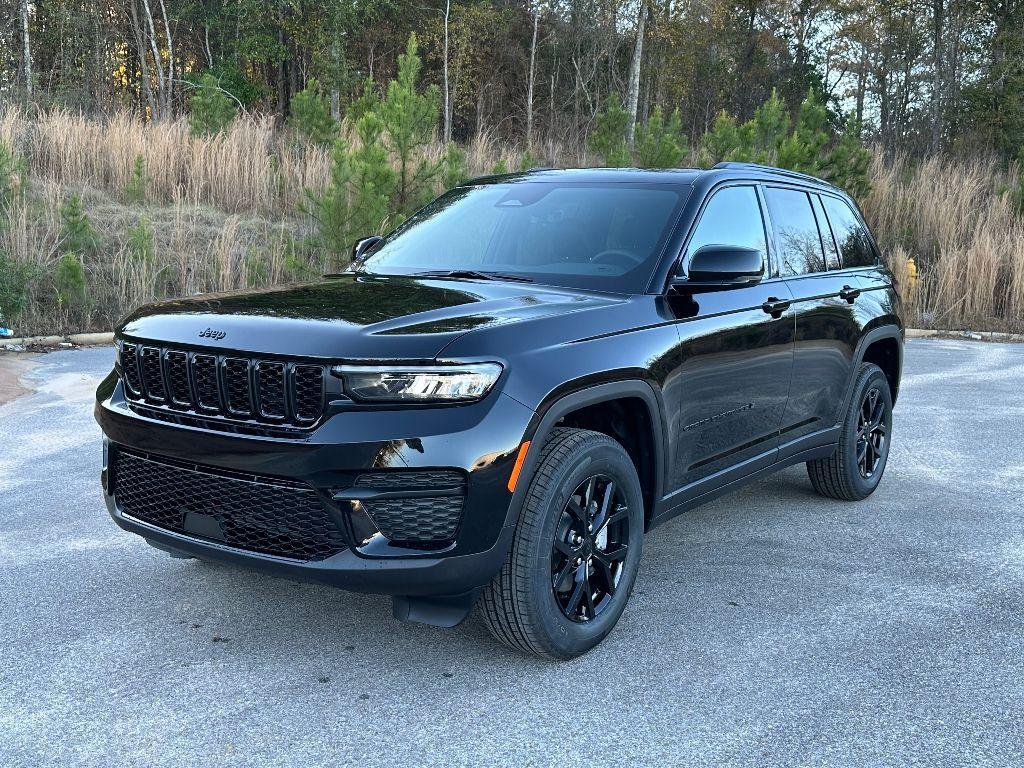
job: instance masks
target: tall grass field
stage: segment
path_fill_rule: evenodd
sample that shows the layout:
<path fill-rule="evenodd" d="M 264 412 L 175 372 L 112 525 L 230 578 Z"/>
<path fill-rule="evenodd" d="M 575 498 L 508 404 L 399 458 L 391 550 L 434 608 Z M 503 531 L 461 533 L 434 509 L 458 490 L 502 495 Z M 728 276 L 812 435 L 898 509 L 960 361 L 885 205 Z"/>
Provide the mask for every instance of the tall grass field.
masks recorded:
<path fill-rule="evenodd" d="M 326 188 L 331 178 L 331 152 L 276 126 L 270 117 L 241 116 L 225 132 L 195 136 L 184 119 L 143 124 L 126 114 L 96 119 L 58 110 L 30 116 L 15 106 L 0 112 L 0 313 L 19 336 L 110 329 L 119 317 L 142 303 L 163 298 L 311 280 L 323 272 L 343 267 L 312 244 L 315 226 L 303 203 Z M 1024 238 L 1019 169 L 986 159 L 960 160 L 939 156 L 913 161 L 872 150 L 869 172 L 870 191 L 858 200 L 901 287 L 908 323 L 933 328 L 1023 331 L 1024 327 Z M 596 165 L 598 160 L 583 149 L 548 145 L 534 162 L 519 150 L 480 134 L 464 149 L 466 176 L 519 167 L 524 161 L 560 167 Z M 425 151 L 440 158 L 446 149 L 437 141 Z"/>

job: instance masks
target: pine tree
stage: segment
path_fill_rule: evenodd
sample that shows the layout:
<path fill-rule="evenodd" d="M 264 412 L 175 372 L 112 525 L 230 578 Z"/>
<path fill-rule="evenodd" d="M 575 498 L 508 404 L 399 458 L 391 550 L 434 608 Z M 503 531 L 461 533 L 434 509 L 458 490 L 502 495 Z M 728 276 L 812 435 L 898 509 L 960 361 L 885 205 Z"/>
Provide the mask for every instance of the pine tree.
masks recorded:
<path fill-rule="evenodd" d="M 870 183 L 868 175 L 870 160 L 870 153 L 859 141 L 859 127 L 851 117 L 843 133 L 820 165 L 820 173 L 834 184 L 841 187 L 855 197 L 862 198 L 870 192 Z"/>
<path fill-rule="evenodd" d="M 630 164 L 630 155 L 627 138 L 630 117 L 628 112 L 624 109 L 618 96 L 613 93 L 609 93 L 595 119 L 595 129 L 589 138 L 588 144 L 590 149 L 601 157 L 607 167 L 624 167 Z"/>
<path fill-rule="evenodd" d="M 753 154 L 752 120 L 740 127 L 735 118 L 723 109 L 717 116 L 712 126 L 701 139 L 701 162 L 709 166 L 722 161 L 751 161 Z"/>
<path fill-rule="evenodd" d="M 144 201 L 146 197 L 149 180 L 145 164 L 145 157 L 140 154 L 136 156 L 133 167 L 132 175 L 127 184 L 124 191 L 124 198 L 126 203 L 140 203 Z"/>
<path fill-rule="evenodd" d="M 744 127 L 752 138 L 752 159 L 757 162 L 770 164 L 776 162 L 781 146 L 789 132 L 790 118 L 785 105 L 774 88 L 769 98 L 754 111 L 753 119 Z"/>
<path fill-rule="evenodd" d="M 778 166 L 791 170 L 813 174 L 817 174 L 824 159 L 825 149 L 829 141 L 828 115 L 825 106 L 816 99 L 813 93 L 809 91 L 807 96 L 801 104 L 797 115 L 792 134 L 780 144 L 777 162 Z"/>
<path fill-rule="evenodd" d="M 316 79 L 311 79 L 304 90 L 296 94 L 290 102 L 291 114 L 289 118 L 289 125 L 313 144 L 326 147 L 332 144 L 338 134 L 338 125 L 331 115 L 329 100 L 319 92 L 319 85 Z"/>
<path fill-rule="evenodd" d="M 81 198 L 77 195 L 72 195 L 60 209 L 61 227 L 61 239 L 62 247 L 67 251 L 75 254 L 86 255 L 95 253 L 99 246 L 99 238 L 88 217 L 84 212 Z"/>
<path fill-rule="evenodd" d="M 666 168 L 677 167 L 689 151 L 688 138 L 681 132 L 681 120 L 679 110 L 675 110 L 666 123 L 660 106 L 654 108 L 646 124 L 637 127 L 635 149 L 636 163 L 639 167 L 650 168 Z"/>
<path fill-rule="evenodd" d="M 352 243 L 358 238 L 385 231 L 391 218 L 391 204 L 395 189 L 396 176 L 381 138 L 383 123 L 374 112 L 367 112 L 354 123 L 360 146 L 354 149 L 343 139 L 336 140 L 331 155 L 331 181 L 320 195 L 315 195 L 307 190 L 304 208 L 316 222 L 314 245 L 325 250 L 336 263 L 345 264 Z"/>
<path fill-rule="evenodd" d="M 223 90 L 218 79 L 208 72 L 200 78 L 189 99 L 189 124 L 193 135 L 213 134 L 226 130 L 234 120 L 237 111 L 235 103 Z"/>
<path fill-rule="evenodd" d="M 379 107 L 379 116 L 383 124 L 388 144 L 398 167 L 398 179 L 395 200 L 395 209 L 402 217 L 407 216 L 433 196 L 433 185 L 442 171 L 442 162 L 428 160 L 424 151 L 433 138 L 438 124 L 439 92 L 435 85 L 420 93 L 417 88 L 422 62 L 418 55 L 417 37 L 414 33 L 409 36 L 406 52 L 398 57 L 398 77 L 389 84 L 386 97 Z"/>
<path fill-rule="evenodd" d="M 85 271 L 79 256 L 73 252 L 66 252 L 59 260 L 52 277 L 58 301 L 63 306 L 69 309 L 75 309 L 83 307 L 87 301 Z"/>

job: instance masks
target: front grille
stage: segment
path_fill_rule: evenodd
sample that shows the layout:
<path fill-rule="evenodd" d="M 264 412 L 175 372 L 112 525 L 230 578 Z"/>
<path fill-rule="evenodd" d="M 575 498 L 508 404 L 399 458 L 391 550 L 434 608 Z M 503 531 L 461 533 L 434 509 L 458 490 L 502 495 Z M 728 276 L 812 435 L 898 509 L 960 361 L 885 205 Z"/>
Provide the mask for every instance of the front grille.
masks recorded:
<path fill-rule="evenodd" d="M 190 352 L 185 350 L 124 342 L 121 346 L 121 370 L 128 400 L 181 413 L 267 423 L 284 424 L 307 428 L 316 423 L 324 414 L 326 366 Z"/>
<path fill-rule="evenodd" d="M 438 546 L 454 540 L 462 517 L 465 495 L 465 475 L 454 470 L 422 470 L 418 471 L 377 472 L 360 474 L 355 483 L 355 487 L 372 489 L 398 495 L 404 491 L 415 492 L 434 490 L 438 495 L 397 498 L 368 499 L 361 502 L 362 508 L 385 537 L 394 544 Z"/>
<path fill-rule="evenodd" d="M 252 475 L 228 475 L 211 468 L 169 461 L 117 450 L 112 461 L 112 485 L 115 498 L 122 511 L 129 516 L 157 527 L 194 537 L 212 540 L 235 548 L 302 561 L 322 560 L 344 550 L 346 545 L 340 531 L 313 490 L 303 484 Z"/>

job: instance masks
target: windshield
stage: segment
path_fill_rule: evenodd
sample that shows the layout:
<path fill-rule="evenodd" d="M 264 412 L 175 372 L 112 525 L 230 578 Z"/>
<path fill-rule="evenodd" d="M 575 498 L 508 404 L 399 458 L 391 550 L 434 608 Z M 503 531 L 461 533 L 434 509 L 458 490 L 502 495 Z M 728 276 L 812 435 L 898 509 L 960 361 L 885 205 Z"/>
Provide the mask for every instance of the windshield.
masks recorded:
<path fill-rule="evenodd" d="M 608 184 L 532 182 L 528 181 L 461 187 L 448 191 L 387 236 L 356 268 L 364 273 L 408 275 L 444 271 L 469 271 L 521 276 L 542 283 L 617 292 L 635 293 L 644 291 L 690 187 L 681 185 L 612 183 Z"/>

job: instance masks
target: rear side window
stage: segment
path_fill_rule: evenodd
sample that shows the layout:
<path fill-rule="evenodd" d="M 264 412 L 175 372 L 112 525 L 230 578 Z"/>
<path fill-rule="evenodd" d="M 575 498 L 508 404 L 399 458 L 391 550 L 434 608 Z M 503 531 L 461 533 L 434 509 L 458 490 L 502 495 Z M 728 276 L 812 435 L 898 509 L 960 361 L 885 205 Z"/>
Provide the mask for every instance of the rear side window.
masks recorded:
<path fill-rule="evenodd" d="M 767 257 L 766 237 L 763 219 L 755 188 L 750 186 L 726 187 L 715 193 L 704 209 L 687 249 L 687 259 L 700 248 L 707 245 L 721 245 L 740 246 L 759 250 Z"/>
<path fill-rule="evenodd" d="M 818 222 L 819 229 L 819 233 L 821 237 L 826 259 L 826 265 L 829 270 L 836 270 L 841 268 L 838 252 L 829 223 L 823 208 L 820 195 L 811 195 L 815 216 Z"/>
<path fill-rule="evenodd" d="M 876 260 L 874 251 L 866 231 L 853 211 L 845 201 L 823 194 L 822 199 L 839 251 L 843 268 L 874 265 Z"/>
<path fill-rule="evenodd" d="M 799 190 L 767 187 L 765 194 L 779 249 L 779 274 L 784 277 L 825 271 L 825 260 L 816 220 L 807 193 Z"/>

